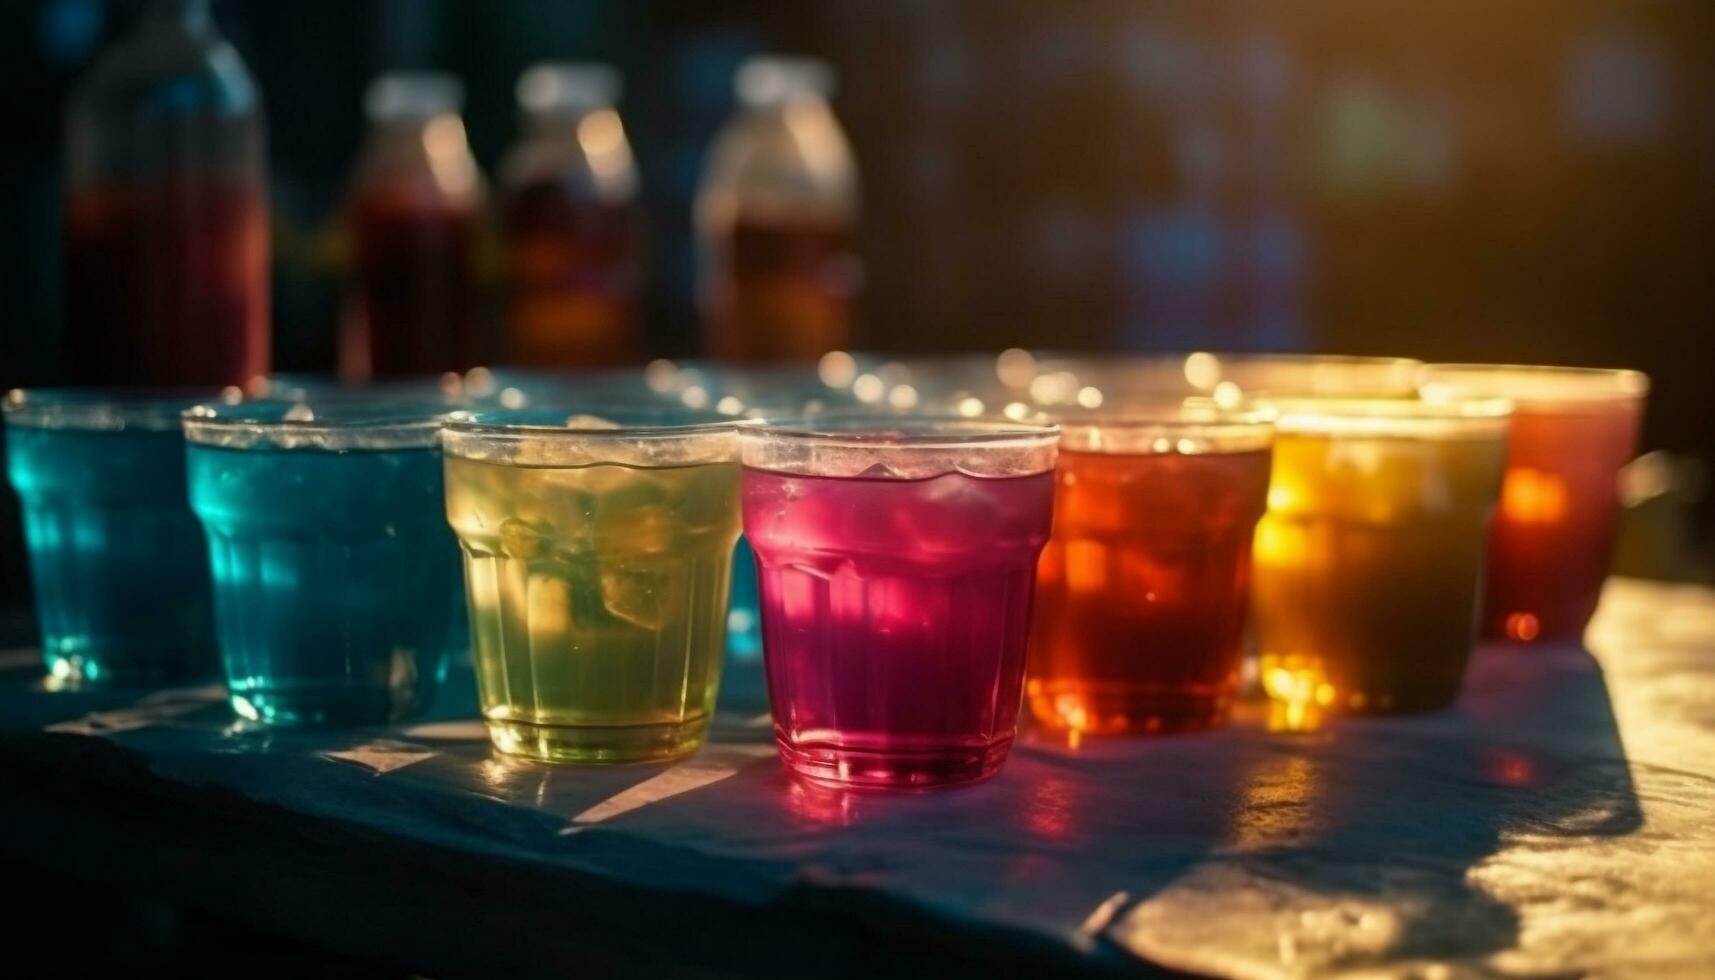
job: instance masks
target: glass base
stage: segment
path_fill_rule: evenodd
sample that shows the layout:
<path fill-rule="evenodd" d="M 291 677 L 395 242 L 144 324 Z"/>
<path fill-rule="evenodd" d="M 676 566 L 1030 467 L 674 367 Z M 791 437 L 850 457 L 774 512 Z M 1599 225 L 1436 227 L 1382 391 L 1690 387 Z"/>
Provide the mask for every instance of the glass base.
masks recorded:
<path fill-rule="evenodd" d="M 1564 645 L 1582 646 L 1585 631 L 1584 627 L 1551 629 L 1531 625 L 1526 627 L 1517 622 L 1509 622 L 1504 628 L 1485 628 L 1479 635 L 1480 640 L 1516 649 L 1525 649 Z"/>
<path fill-rule="evenodd" d="M 1343 710 L 1348 714 L 1369 715 L 1415 714 L 1437 711 L 1451 706 L 1459 697 L 1460 689 L 1431 688 L 1405 692 L 1395 693 L 1383 692 L 1368 694 L 1361 694 L 1349 699 Z"/>
<path fill-rule="evenodd" d="M 987 779 L 997 773 L 1013 742 L 1010 737 L 987 746 L 936 750 L 891 751 L 811 744 L 793 745 L 777 738 L 780 755 L 787 768 L 796 775 L 819 784 L 839 787 L 908 790 L 932 789 L 968 784 Z"/>
<path fill-rule="evenodd" d="M 1150 687 L 1121 690 L 1111 684 L 1106 690 L 1086 690 L 1076 693 L 1066 691 L 1034 693 L 1030 696 L 1031 713 L 1038 723 L 1053 730 L 1099 735 L 1145 735 L 1192 732 L 1209 729 L 1227 723 L 1234 699 L 1230 693 L 1209 694 Z"/>
<path fill-rule="evenodd" d="M 88 687 L 147 687 L 203 681 L 214 677 L 213 657 L 204 658 L 203 666 L 180 654 L 152 657 L 145 656 L 109 657 L 91 653 L 61 653 L 49 649 L 44 655 L 44 665 L 47 671 L 46 685 L 54 690 L 75 690 Z"/>
<path fill-rule="evenodd" d="M 414 692 L 385 689 L 354 689 L 350 687 L 314 687 L 298 686 L 289 690 L 237 689 L 231 691 L 229 700 L 235 714 L 244 719 L 278 727 L 333 728 L 392 724 L 417 717 L 427 705 L 416 703 Z"/>
<path fill-rule="evenodd" d="M 1363 672 L 1347 669 L 1329 670 L 1313 659 L 1265 655 L 1260 658 L 1261 676 L 1269 697 L 1276 702 L 1324 713 L 1381 715 L 1422 713 L 1446 708 L 1458 699 L 1462 689 L 1466 658 L 1450 657 L 1439 663 L 1405 666 L 1397 663 L 1372 664 Z"/>
<path fill-rule="evenodd" d="M 706 717 L 690 721 L 623 726 L 553 725 L 514 720 L 490 720 L 486 722 L 493 745 L 504 754 L 552 763 L 572 763 L 617 764 L 670 761 L 693 753 L 705 740 L 708 724 Z"/>

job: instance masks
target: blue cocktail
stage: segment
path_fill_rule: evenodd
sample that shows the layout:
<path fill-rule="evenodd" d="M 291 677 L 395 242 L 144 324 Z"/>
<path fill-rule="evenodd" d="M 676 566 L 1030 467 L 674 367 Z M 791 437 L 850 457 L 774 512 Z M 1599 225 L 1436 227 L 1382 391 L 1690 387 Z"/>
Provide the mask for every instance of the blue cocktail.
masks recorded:
<path fill-rule="evenodd" d="M 12 391 L 5 399 L 8 474 L 21 500 L 44 657 L 52 682 L 63 687 L 84 684 L 149 684 L 204 677 L 215 667 L 208 567 L 201 532 L 186 500 L 184 443 L 178 415 L 203 396 L 193 393 L 90 391 Z"/>
<path fill-rule="evenodd" d="M 732 592 L 727 620 L 728 653 L 735 660 L 760 661 L 762 653 L 757 569 L 753 553 L 746 539 L 741 536 L 733 553 Z"/>
<path fill-rule="evenodd" d="M 205 529 L 214 579 L 219 640 L 233 709 L 242 717 L 274 724 L 340 725 L 394 722 L 425 710 L 444 676 L 449 656 L 468 642 L 457 545 L 444 519 L 443 485 L 438 438 L 440 406 L 416 407 L 370 400 L 307 403 L 268 401 L 193 410 L 186 418 L 191 502 Z"/>

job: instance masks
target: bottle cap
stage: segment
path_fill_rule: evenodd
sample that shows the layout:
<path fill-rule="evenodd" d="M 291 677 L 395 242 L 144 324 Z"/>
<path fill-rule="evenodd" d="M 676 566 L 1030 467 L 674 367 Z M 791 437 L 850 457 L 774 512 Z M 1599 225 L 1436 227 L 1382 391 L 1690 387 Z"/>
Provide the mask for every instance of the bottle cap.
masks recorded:
<path fill-rule="evenodd" d="M 365 95 L 365 106 L 368 117 L 376 121 L 425 119 L 442 114 L 461 112 L 464 100 L 463 84 L 457 77 L 447 73 L 407 71 L 383 73 L 372 81 Z"/>
<path fill-rule="evenodd" d="M 521 108 L 532 114 L 549 114 L 575 112 L 614 106 L 623 89 L 620 73 L 612 67 L 600 62 L 541 62 L 532 65 L 519 77 L 516 88 L 516 98 Z"/>
<path fill-rule="evenodd" d="M 835 83 L 834 69 L 827 63 L 817 59 L 775 55 L 757 55 L 743 62 L 734 77 L 735 92 L 742 103 L 749 105 L 777 104 L 795 97 L 810 96 L 826 98 L 832 95 Z"/>

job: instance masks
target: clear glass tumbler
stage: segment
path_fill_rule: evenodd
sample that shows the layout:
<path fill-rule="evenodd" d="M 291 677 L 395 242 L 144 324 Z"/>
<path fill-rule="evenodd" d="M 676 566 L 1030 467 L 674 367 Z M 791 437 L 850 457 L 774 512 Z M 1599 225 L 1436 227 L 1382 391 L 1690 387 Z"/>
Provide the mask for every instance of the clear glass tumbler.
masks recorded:
<path fill-rule="evenodd" d="M 391 723 L 418 715 L 430 705 L 452 654 L 466 642 L 456 546 L 445 524 L 438 432 L 444 407 L 330 399 L 311 403 L 262 401 L 227 407 L 199 406 L 185 414 L 191 502 L 206 531 L 208 560 L 213 572 L 219 638 L 232 708 L 243 718 L 275 725 L 347 725 Z"/>
<path fill-rule="evenodd" d="M 468 414 L 449 421 L 444 434 L 447 517 L 462 544 L 482 710 L 493 742 L 502 752 L 555 762 L 630 762 L 671 759 L 694 751 L 705 739 L 720 679 L 732 554 L 739 532 L 735 422 L 722 416 L 639 409 L 581 411 L 538 408 Z"/>
<path fill-rule="evenodd" d="M 1016 734 L 1037 561 L 1050 532 L 1058 428 L 976 420 L 875 417 L 742 429 L 744 527 L 759 564 L 765 656 L 776 739 L 787 768 L 813 780 L 857 786 L 923 788 L 981 780 L 998 771 Z"/>
<path fill-rule="evenodd" d="M 1063 431 L 1056 476 L 1054 533 L 1040 562 L 1027 687 L 1034 718 L 1052 728 L 1081 733 L 1146 733 L 1200 729 L 1225 722 L 1237 690 L 1248 614 L 1252 538 L 1269 490 L 1273 430 L 1267 412 L 1226 410 L 1210 405 L 1176 403 L 1155 408 L 1063 413 L 1057 416 Z"/>
<path fill-rule="evenodd" d="M 186 497 L 185 448 L 179 413 L 200 400 L 220 393 L 95 389 L 11 391 L 4 400 L 8 474 L 22 502 L 24 528 L 46 667 L 53 684 L 151 684 L 208 677 L 215 663 L 208 564 L 201 533 Z"/>
<path fill-rule="evenodd" d="M 1261 680 L 1271 698 L 1308 708 L 1329 707 L 1347 711 L 1402 712 L 1438 709 L 1457 697 L 1474 639 L 1485 543 L 1500 485 L 1511 404 L 1503 400 L 1468 400 L 1436 405 L 1411 399 L 1281 399 L 1267 512 L 1258 526 L 1254 549 L 1254 607 Z"/>

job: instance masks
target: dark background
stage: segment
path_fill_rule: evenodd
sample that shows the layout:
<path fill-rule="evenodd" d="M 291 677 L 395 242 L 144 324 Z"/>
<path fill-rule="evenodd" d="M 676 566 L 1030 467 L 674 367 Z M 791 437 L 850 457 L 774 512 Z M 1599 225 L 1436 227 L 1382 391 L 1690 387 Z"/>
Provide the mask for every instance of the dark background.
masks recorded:
<path fill-rule="evenodd" d="M 1312 2 L 1052 2 L 1033 0 L 804 0 L 798 3 L 617 0 L 218 0 L 215 15 L 259 79 L 268 111 L 275 243 L 275 367 L 288 371 L 331 368 L 339 277 L 333 220 L 362 135 L 361 90 L 383 68 L 439 67 L 465 79 L 469 131 L 479 160 L 490 169 L 516 130 L 512 91 L 518 72 L 537 58 L 593 58 L 617 64 L 628 84 L 621 108 L 642 172 L 650 222 L 649 349 L 668 356 L 697 351 L 689 207 L 706 144 L 731 107 L 730 73 L 745 55 L 770 49 L 828 58 L 841 78 L 834 106 L 850 133 L 864 179 L 862 245 L 868 268 L 858 347 L 907 353 L 1024 346 L 1131 350 L 1276 349 L 1639 367 L 1656 379 L 1645 446 L 1715 456 L 1715 417 L 1707 393 L 1715 374 L 1715 5 L 1701 0 L 1316 0 Z M 60 111 L 70 84 L 134 15 L 136 4 L 98 0 L 0 0 L 0 99 L 6 128 L 0 172 L 0 386 L 54 383 L 58 372 Z M 15 514 L 0 514 L 0 595 L 21 589 Z"/>

